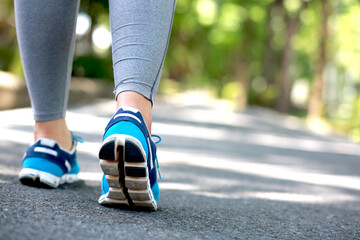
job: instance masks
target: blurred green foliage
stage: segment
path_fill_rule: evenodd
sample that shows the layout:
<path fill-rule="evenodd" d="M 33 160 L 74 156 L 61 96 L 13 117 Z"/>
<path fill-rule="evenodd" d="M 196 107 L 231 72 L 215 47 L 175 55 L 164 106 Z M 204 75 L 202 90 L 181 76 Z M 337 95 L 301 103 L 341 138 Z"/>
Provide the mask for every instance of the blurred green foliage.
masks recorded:
<path fill-rule="evenodd" d="M 171 94 L 177 91 L 192 88 L 207 88 L 218 97 L 233 101 L 239 107 L 255 104 L 303 116 L 309 106 L 308 100 L 313 91 L 312 85 L 319 71 L 325 80 L 320 90 L 322 94 L 315 104 L 323 106 L 318 117 L 325 118 L 338 129 L 352 135 L 354 140 L 360 140 L 360 29 L 357 25 L 360 21 L 360 5 L 358 0 L 264 0 L 260 1 L 250 0 L 178 0 L 173 24 L 173 28 L 159 92 Z M 97 49 L 92 40 L 92 34 L 97 27 L 102 26 L 109 29 L 109 6 L 107 0 L 81 0 L 80 12 L 90 17 L 91 25 L 87 33 L 77 37 L 77 41 L 73 67 L 73 76 L 96 78 L 112 81 L 111 49 Z M 13 11 L 13 0 L 0 1 L 0 69 L 21 75 L 21 63 L 16 42 L 15 23 Z M 324 24 L 322 12 L 325 5 L 329 9 L 330 13 Z M 324 28 L 329 36 L 322 42 Z M 320 48 L 325 49 L 326 57 L 321 57 Z"/>

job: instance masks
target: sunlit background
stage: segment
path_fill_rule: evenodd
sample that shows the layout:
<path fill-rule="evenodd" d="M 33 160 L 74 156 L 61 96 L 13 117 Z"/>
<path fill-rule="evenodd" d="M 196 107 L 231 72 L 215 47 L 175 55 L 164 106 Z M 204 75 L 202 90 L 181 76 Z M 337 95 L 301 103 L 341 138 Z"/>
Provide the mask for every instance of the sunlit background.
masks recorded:
<path fill-rule="evenodd" d="M 360 27 L 357 26 L 360 21 L 360 3 L 356 0 L 264 0 L 260 1 L 244 0 L 179 0 L 177 4 L 171 38 L 159 93 L 165 95 L 193 89 L 201 89 L 210 93 L 213 97 L 225 99 L 231 102 L 236 110 L 240 110 L 250 105 L 258 105 L 301 117 L 313 128 L 319 130 L 332 128 L 337 131 L 347 134 L 353 141 L 360 141 Z M 109 24 L 108 1 L 82 0 L 77 22 L 75 53 L 73 67 L 73 76 L 91 78 L 101 81 L 113 82 L 113 75 L 111 59 L 111 36 Z M 4 83 L 11 76 L 19 76 L 22 80 L 23 74 L 16 39 L 13 0 L 0 1 L 0 81 Z"/>

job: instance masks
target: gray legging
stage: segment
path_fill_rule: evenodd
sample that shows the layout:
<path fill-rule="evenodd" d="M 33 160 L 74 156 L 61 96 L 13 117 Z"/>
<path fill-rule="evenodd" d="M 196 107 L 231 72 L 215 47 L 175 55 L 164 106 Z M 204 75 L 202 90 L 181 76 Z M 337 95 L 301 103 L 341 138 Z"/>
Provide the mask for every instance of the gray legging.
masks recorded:
<path fill-rule="evenodd" d="M 65 117 L 74 47 L 76 18 L 79 7 L 79 0 L 15 0 L 16 27 L 22 63 L 36 121 L 44 121 L 57 119 Z M 112 36 L 112 45 L 115 86 L 115 96 L 124 91 L 134 91 L 153 101 L 157 91 L 169 39 L 176 0 L 109 0 L 110 10 L 110 20 Z"/>

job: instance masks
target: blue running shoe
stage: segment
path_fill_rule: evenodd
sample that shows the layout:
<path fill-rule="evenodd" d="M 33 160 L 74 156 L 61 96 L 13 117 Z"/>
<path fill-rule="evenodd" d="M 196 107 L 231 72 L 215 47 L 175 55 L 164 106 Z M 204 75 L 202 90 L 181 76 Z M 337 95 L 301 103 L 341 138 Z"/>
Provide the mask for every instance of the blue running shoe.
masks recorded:
<path fill-rule="evenodd" d="M 99 152 L 100 165 L 104 174 L 102 181 L 102 194 L 97 202 L 103 205 L 123 205 L 146 210 L 156 210 L 160 193 L 157 179 L 160 174 L 156 153 L 156 143 L 153 141 L 139 110 L 132 108 L 122 108 L 117 111 L 112 118 L 106 128 L 103 140 L 103 144 Z"/>
<path fill-rule="evenodd" d="M 56 188 L 61 184 L 68 183 L 72 183 L 78 180 L 78 175 L 80 168 L 76 159 L 76 146 L 78 142 L 83 142 L 82 138 L 73 135 L 73 145 L 72 150 L 68 151 L 61 148 L 56 141 L 50 139 L 44 138 L 39 139 L 37 142 L 30 146 L 24 156 L 23 163 L 22 162 L 23 168 L 19 175 L 19 179 L 23 184 L 37 187 L 52 188 Z"/>

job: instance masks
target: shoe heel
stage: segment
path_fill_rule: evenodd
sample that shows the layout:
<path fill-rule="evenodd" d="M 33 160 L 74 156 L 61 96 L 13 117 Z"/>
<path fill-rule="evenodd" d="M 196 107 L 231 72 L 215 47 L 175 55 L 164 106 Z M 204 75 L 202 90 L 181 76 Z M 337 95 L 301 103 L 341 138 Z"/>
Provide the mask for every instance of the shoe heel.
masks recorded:
<path fill-rule="evenodd" d="M 56 188 L 59 186 L 60 182 L 60 178 L 46 172 L 41 171 L 34 169 L 33 169 L 26 168 L 22 169 L 19 175 L 19 181 L 25 185 L 37 187 L 48 188 Z"/>
<path fill-rule="evenodd" d="M 137 139 L 122 135 L 118 135 L 105 141 L 99 152 L 100 164 L 102 171 L 106 176 L 106 180 L 109 186 L 109 191 L 100 198 L 99 202 L 104 205 L 110 204 L 111 205 L 117 204 L 124 205 L 129 205 L 136 208 L 140 208 L 148 210 L 157 210 L 157 204 L 155 200 L 150 186 L 148 169 L 147 167 L 146 154 Z"/>

